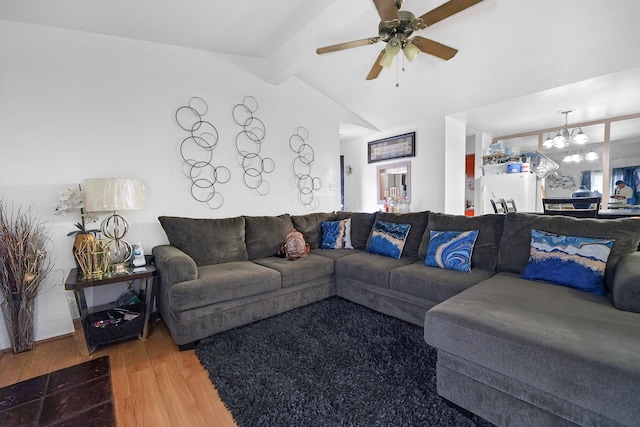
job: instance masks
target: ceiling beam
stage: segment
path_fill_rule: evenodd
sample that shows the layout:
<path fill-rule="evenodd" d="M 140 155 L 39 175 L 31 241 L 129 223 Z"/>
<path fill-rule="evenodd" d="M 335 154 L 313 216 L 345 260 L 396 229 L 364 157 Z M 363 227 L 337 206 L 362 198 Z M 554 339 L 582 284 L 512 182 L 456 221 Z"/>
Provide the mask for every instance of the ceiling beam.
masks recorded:
<path fill-rule="evenodd" d="M 631 114 L 609 118 L 576 123 L 571 123 L 569 127 L 574 128 L 584 127 L 601 124 L 614 122 L 631 119 L 640 118 L 640 113 Z M 563 125 L 550 128 L 536 130 L 503 136 L 495 137 L 492 140 L 492 144 L 502 140 L 512 139 L 541 134 L 548 132 L 555 132 L 565 126 Z"/>

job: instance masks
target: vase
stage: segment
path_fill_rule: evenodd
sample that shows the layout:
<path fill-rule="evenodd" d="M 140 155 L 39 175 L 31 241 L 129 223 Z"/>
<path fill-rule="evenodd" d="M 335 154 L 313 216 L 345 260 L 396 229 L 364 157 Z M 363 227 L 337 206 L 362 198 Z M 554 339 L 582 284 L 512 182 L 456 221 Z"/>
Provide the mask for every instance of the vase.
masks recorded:
<path fill-rule="evenodd" d="M 571 194 L 572 199 L 573 198 L 594 197 L 595 197 L 593 192 L 586 187 L 585 185 L 581 185 L 578 189 Z"/>
<path fill-rule="evenodd" d="M 77 268 L 80 270 L 82 266 L 78 262 L 77 258 L 79 253 L 84 246 L 86 246 L 86 242 L 91 242 L 95 240 L 95 236 L 90 233 L 79 233 L 75 235 L 74 244 L 72 250 L 74 260 Z"/>
<path fill-rule="evenodd" d="M 12 348 L 15 353 L 25 352 L 33 349 L 34 341 L 34 306 L 35 298 L 22 298 L 16 294 L 12 294 L 8 301 L 4 301 L 1 305 L 2 311 Z"/>
<path fill-rule="evenodd" d="M 84 278 L 89 279 L 101 278 L 106 273 L 109 257 L 108 247 L 108 242 L 98 239 L 93 238 L 89 239 L 81 240 L 79 247 L 74 247 L 74 255 L 76 263 Z"/>
<path fill-rule="evenodd" d="M 580 198 L 595 197 L 595 194 L 584 185 L 581 185 L 578 189 L 571 194 L 571 198 Z M 589 209 L 590 205 L 589 203 L 573 203 L 574 209 Z"/>

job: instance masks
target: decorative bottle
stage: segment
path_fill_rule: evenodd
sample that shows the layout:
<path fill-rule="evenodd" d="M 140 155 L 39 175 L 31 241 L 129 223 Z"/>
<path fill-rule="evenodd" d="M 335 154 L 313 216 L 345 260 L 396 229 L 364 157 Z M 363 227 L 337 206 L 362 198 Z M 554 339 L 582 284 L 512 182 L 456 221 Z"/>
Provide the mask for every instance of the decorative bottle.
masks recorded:
<path fill-rule="evenodd" d="M 141 267 L 146 265 L 146 262 L 144 254 L 144 250 L 142 245 L 139 241 L 134 247 L 134 253 L 133 266 L 136 267 Z"/>

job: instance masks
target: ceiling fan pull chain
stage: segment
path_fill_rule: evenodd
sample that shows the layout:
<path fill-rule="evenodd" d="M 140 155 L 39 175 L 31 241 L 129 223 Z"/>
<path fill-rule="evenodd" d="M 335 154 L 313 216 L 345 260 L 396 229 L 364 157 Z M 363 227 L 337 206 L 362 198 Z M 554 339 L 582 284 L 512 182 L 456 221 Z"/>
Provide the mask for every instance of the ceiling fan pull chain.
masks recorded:
<path fill-rule="evenodd" d="M 400 60 L 396 61 L 396 87 L 399 87 L 399 76 Z"/>

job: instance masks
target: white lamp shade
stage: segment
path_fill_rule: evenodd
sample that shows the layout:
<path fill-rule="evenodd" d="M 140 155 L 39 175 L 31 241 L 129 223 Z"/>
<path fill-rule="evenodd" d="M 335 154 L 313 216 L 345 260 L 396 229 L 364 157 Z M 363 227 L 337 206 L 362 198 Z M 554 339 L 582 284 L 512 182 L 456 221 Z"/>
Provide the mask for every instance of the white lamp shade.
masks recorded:
<path fill-rule="evenodd" d="M 420 52 L 420 50 L 417 46 L 412 43 L 407 43 L 403 49 L 403 52 L 405 56 L 409 62 L 412 62 Z"/>
<path fill-rule="evenodd" d="M 393 56 L 396 56 L 400 51 L 402 47 L 400 40 L 396 37 L 395 37 L 388 41 L 386 46 L 385 49 L 386 52 Z"/>
<path fill-rule="evenodd" d="M 577 144 L 584 144 L 590 141 L 590 140 L 587 135 L 583 133 L 581 129 L 580 129 L 576 136 L 573 138 L 573 142 Z"/>
<path fill-rule="evenodd" d="M 589 151 L 589 152 L 585 154 L 585 160 L 590 161 L 594 161 L 599 159 L 599 157 L 597 153 L 593 151 Z"/>
<path fill-rule="evenodd" d="M 116 211 L 140 209 L 144 208 L 145 202 L 145 188 L 144 183 L 140 180 L 132 179 L 110 178 L 102 178 L 98 179 L 85 179 L 82 184 L 84 199 L 84 207 L 87 212 L 93 212 Z"/>
<path fill-rule="evenodd" d="M 388 68 L 392 65 L 394 57 L 394 55 L 388 53 L 386 50 L 378 64 L 383 67 Z"/>

